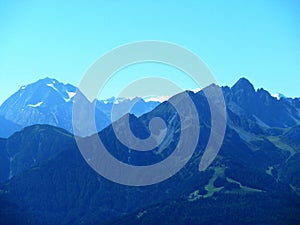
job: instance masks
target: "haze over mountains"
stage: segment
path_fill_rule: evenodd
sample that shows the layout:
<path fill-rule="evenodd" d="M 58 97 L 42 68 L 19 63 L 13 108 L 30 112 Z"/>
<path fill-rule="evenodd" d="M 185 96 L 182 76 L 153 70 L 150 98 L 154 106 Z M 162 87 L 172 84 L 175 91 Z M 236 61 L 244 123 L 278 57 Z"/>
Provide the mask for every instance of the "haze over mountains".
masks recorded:
<path fill-rule="evenodd" d="M 171 100 L 182 106 L 186 103 L 186 92 L 195 104 L 201 122 L 199 139 L 195 152 L 187 164 L 174 176 L 160 183 L 144 187 L 131 187 L 114 183 L 102 177 L 90 168 L 81 155 L 72 134 L 60 128 L 48 125 L 35 125 L 27 127 L 5 139 L 0 139 L 0 201 L 2 206 L 0 210 L 0 220 L 8 224 L 196 224 L 300 224 L 300 98 L 275 98 L 263 89 L 256 90 L 247 79 L 241 78 L 232 88 L 226 87 L 222 88 L 227 108 L 227 125 L 224 141 L 217 157 L 205 171 L 199 172 L 198 167 L 209 137 L 211 125 L 210 109 L 203 91 L 196 93 L 189 91 L 173 96 Z M 114 157 L 123 162 L 132 165 L 149 165 L 166 159 L 179 142 L 181 124 L 175 108 L 166 100 L 139 117 L 129 115 L 130 126 L 134 134 L 142 139 L 149 136 L 148 124 L 152 117 L 161 117 L 166 122 L 167 130 L 166 137 L 159 146 L 148 152 L 132 151 L 117 139 L 111 124 L 97 134 Z M 47 96 L 53 96 L 52 87 L 45 85 L 45 97 L 29 101 L 23 100 L 22 104 L 28 106 L 30 115 L 36 115 L 29 109 L 41 107 L 46 102 Z M 69 93 L 73 93 L 74 89 L 64 86 L 64 94 L 55 95 L 63 105 L 70 103 L 72 98 Z M 12 96 L 13 100 L 5 102 L 3 111 L 13 118 L 13 108 L 8 103 L 18 103 L 19 93 Z M 83 139 L 93 148 L 93 136 Z M 125 118 L 123 117 L 113 123 L 118 127 Z M 217 87 L 213 85 L 206 88 L 213 90 Z M 22 121 L 21 117 L 14 122 Z M 57 112 L 50 107 L 52 113 Z"/>

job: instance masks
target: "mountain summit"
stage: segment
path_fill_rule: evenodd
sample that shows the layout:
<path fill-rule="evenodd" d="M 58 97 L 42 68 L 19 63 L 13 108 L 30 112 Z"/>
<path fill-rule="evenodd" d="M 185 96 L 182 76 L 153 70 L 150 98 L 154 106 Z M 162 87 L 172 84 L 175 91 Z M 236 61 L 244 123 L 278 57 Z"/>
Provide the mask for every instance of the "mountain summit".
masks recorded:
<path fill-rule="evenodd" d="M 61 127 L 67 130 L 72 130 L 71 122 L 72 110 L 72 100 L 77 90 L 77 88 L 69 84 L 63 84 L 54 79 L 46 78 L 37 81 L 37 82 L 22 87 L 2 104 L 0 108 L 0 115 L 6 119 L 22 127 L 29 126 L 35 124 L 47 124 Z"/>
<path fill-rule="evenodd" d="M 240 78 L 232 87 L 232 90 L 233 92 L 242 91 L 247 93 L 251 93 L 255 92 L 254 86 L 252 84 L 249 80 L 243 77 L 244 78 Z"/>

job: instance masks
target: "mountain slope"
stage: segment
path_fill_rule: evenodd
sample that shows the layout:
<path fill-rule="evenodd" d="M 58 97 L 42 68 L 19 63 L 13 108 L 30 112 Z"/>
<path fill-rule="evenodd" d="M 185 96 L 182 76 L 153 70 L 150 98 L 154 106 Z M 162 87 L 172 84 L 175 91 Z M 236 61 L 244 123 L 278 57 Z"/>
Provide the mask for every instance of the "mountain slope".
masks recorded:
<path fill-rule="evenodd" d="M 20 173 L 40 163 L 48 160 L 56 156 L 59 152 L 69 148 L 76 149 L 76 144 L 74 140 L 72 135 L 65 131 L 59 128 L 48 126 L 50 125 L 35 125 L 25 128 L 19 132 L 18 132 L 13 135 L 7 140 L 3 139 L 0 142 L 0 152 L 2 156 L 2 167 L 6 166 L 1 169 L 1 175 L 0 180 L 4 181 L 11 178 Z"/>
<path fill-rule="evenodd" d="M 216 196 L 213 198 L 202 198 L 195 201 L 191 201 L 184 199 L 178 199 L 158 204 L 148 208 L 141 209 L 135 213 L 128 215 L 109 224 L 114 225 L 125 225 L 129 224 L 134 225 L 146 225 L 155 224 L 159 225 L 164 224 L 188 225 L 211 224 L 262 224 L 268 225 L 279 224 L 299 224 L 300 203 L 299 198 L 294 198 L 290 196 L 265 193 L 252 193 L 248 194 L 239 195 L 229 194 L 223 194 Z"/>
<path fill-rule="evenodd" d="M 177 174 L 163 183 L 147 187 L 132 187 L 124 186 L 111 182 L 96 174 L 86 163 L 76 148 L 70 148 L 60 151 L 62 147 L 57 142 L 58 154 L 50 159 L 35 165 L 30 170 L 25 170 L 14 177 L 3 187 L 2 196 L 10 200 L 11 204 L 16 204 L 23 215 L 35 218 L 35 222 L 45 224 L 103 224 L 115 220 L 125 214 L 136 211 L 141 212 L 151 206 L 158 204 L 159 209 L 154 211 L 150 210 L 150 221 L 156 221 L 163 210 L 173 210 L 178 207 L 191 207 L 192 213 L 198 208 L 208 204 L 211 208 L 211 200 L 215 205 L 206 214 L 205 220 L 209 221 L 217 216 L 213 212 L 221 212 L 224 205 L 236 216 L 244 210 L 234 211 L 235 207 L 240 208 L 245 199 L 252 203 L 247 207 L 257 207 L 258 200 L 262 204 L 260 213 L 267 216 L 258 218 L 261 222 L 271 221 L 272 215 L 281 210 L 281 202 L 292 208 L 298 202 L 293 203 L 288 199 L 297 197 L 287 184 L 292 180 L 285 180 L 285 174 L 288 175 L 283 168 L 289 166 L 289 162 L 285 163 L 287 157 L 281 155 L 281 150 L 272 147 L 263 149 L 266 154 L 259 154 L 248 146 L 233 130 L 226 134 L 226 140 L 217 159 L 205 172 L 198 173 L 198 164 L 202 148 L 197 150 L 190 162 Z M 283 220 L 285 215 L 289 215 L 293 219 L 299 219 L 298 214 L 286 214 L 290 208 L 286 208 L 282 215 L 277 217 Z M 273 195 L 278 197 L 275 209 L 263 208 L 273 204 Z M 171 202 L 180 198 L 185 203 L 173 206 Z M 42 144 L 48 146 L 52 139 L 49 135 L 49 141 Z M 270 175 L 267 168 L 274 166 Z M 299 168 L 292 173 L 300 174 Z M 224 219 L 222 212 L 218 217 Z M 264 140 L 259 146 L 266 145 Z M 236 197 L 236 203 L 232 203 Z M 176 212 L 178 216 L 183 214 Z M 137 221 L 143 224 L 141 219 Z M 231 193 L 232 197 L 226 196 Z M 279 172 L 284 174 L 278 176 Z M 56 133 L 59 136 L 64 134 Z M 113 155 L 119 152 L 112 152 Z M 103 132 L 108 132 L 106 128 Z"/>
<path fill-rule="evenodd" d="M 0 137 L 6 138 L 8 137 L 15 132 L 21 129 L 21 126 L 18 125 L 6 119 L 2 116 L 0 116 L 0 125 L 1 123 L 0 130 Z"/>

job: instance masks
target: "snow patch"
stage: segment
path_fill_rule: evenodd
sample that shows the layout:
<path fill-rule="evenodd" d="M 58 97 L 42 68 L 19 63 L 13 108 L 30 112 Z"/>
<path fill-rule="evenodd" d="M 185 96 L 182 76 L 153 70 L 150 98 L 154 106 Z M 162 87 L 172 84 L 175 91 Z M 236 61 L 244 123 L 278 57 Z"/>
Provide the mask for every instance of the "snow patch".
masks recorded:
<path fill-rule="evenodd" d="M 42 105 L 43 103 L 44 102 L 39 102 L 36 104 L 29 104 L 28 107 L 38 107 Z"/>
<path fill-rule="evenodd" d="M 168 96 L 154 96 L 156 97 L 150 96 L 152 97 L 147 97 L 143 98 L 145 102 L 159 102 L 161 103 L 168 100 L 170 97 Z"/>
<path fill-rule="evenodd" d="M 73 98 L 76 94 L 76 92 L 71 92 L 67 91 L 67 93 L 69 97 L 69 98 Z"/>
<path fill-rule="evenodd" d="M 68 98 L 64 98 L 65 101 L 68 102 L 76 95 L 76 92 L 74 92 L 66 91 L 66 92 L 68 96 Z"/>
<path fill-rule="evenodd" d="M 120 99 L 116 99 L 114 102 L 114 104 L 121 104 L 119 103 L 124 102 Z"/>
<path fill-rule="evenodd" d="M 140 99 L 139 97 L 120 97 L 115 99 L 113 98 L 107 99 L 108 102 L 107 103 L 119 104 L 122 103 L 132 101 L 138 102 Z"/>
<path fill-rule="evenodd" d="M 51 84 L 45 84 L 48 86 L 52 88 L 56 91 L 59 92 L 59 90 L 55 87 L 53 83 L 49 83 Z M 53 82 L 54 82 L 54 81 L 53 80 Z"/>
<path fill-rule="evenodd" d="M 198 88 L 191 90 L 192 92 L 197 93 L 203 89 L 201 88 Z"/>
<path fill-rule="evenodd" d="M 168 100 L 171 97 L 169 96 L 154 96 L 140 97 L 134 96 L 136 97 L 124 97 L 114 98 L 114 97 L 104 100 L 98 100 L 104 104 L 119 104 L 125 102 L 133 101 L 137 102 L 141 100 L 142 100 L 146 102 L 159 102 L 161 103 Z"/>
<path fill-rule="evenodd" d="M 274 93 L 276 94 L 272 94 L 270 95 L 278 100 L 280 100 L 282 98 L 286 98 L 285 95 L 284 95 L 280 93 Z"/>
<path fill-rule="evenodd" d="M 64 96 L 64 94 L 59 91 L 55 86 L 56 82 L 57 81 L 53 80 L 52 83 L 45 84 L 47 85 L 47 86 L 52 88 L 53 89 L 61 95 L 65 101 L 65 102 L 69 102 L 76 94 L 76 92 L 68 91 L 66 89 L 65 93 L 66 93 L 68 97 L 67 98 L 62 96 Z"/>

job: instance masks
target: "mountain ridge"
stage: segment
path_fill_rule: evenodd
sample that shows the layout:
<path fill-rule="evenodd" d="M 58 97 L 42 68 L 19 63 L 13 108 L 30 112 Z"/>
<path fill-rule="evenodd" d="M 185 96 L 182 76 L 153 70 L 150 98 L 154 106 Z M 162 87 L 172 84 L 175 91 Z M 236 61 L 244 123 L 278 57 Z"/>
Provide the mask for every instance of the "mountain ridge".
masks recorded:
<path fill-rule="evenodd" d="M 71 134 L 54 126 L 37 125 L 29 127 L 7 139 L 0 139 L 0 160 L 6 163 L 1 164 L 2 183 L 0 187 L 0 201 L 7 204 L 0 209 L 0 218 L 13 219 L 23 214 L 27 219 L 20 224 L 128 224 L 128 219 L 135 224 L 147 224 L 160 221 L 160 225 L 172 220 L 158 220 L 164 215 L 159 212 L 164 212 L 175 217 L 178 224 L 190 224 L 209 223 L 230 218 L 229 222 L 235 223 L 244 218 L 244 224 L 293 224 L 300 220 L 299 216 L 300 182 L 299 178 L 300 168 L 300 123 L 290 118 L 297 115 L 299 107 L 298 99 L 274 100 L 265 90 L 253 90 L 242 86 L 243 94 L 237 94 L 229 88 L 222 88 L 227 106 L 228 118 L 225 137 L 219 153 L 207 170 L 200 172 L 198 167 L 210 134 L 211 123 L 210 108 L 203 91 L 195 93 L 190 91 L 173 96 L 169 101 L 164 102 L 151 111 L 139 117 L 129 115 L 130 128 L 134 134 L 143 139 L 149 136 L 149 123 L 153 117 L 160 117 L 166 122 L 167 130 L 166 137 L 158 147 L 148 152 L 133 151 L 119 141 L 112 126 L 120 127 L 127 118 L 123 117 L 108 126 L 98 133 L 84 139 L 93 149 L 97 145 L 91 137 L 99 137 L 112 156 L 121 161 L 133 165 L 148 165 L 162 161 L 172 153 L 180 138 L 180 120 L 171 102 L 184 106 L 187 98 L 191 98 L 195 105 L 201 122 L 199 138 L 194 154 L 185 166 L 177 174 L 162 182 L 154 185 L 142 187 L 132 187 L 118 184 L 110 181 L 96 173 L 84 160 Z M 195 212 L 203 206 L 210 207 L 205 216 Z M 248 102 L 252 107 L 246 105 L 240 100 L 250 93 L 252 93 Z M 248 211 L 259 212 L 260 217 L 244 216 Z M 266 111 L 274 108 L 284 108 L 277 113 Z M 32 160 L 32 156 L 37 156 L 36 161 Z M 16 155 L 14 161 L 8 160 Z M 9 177 L 10 171 L 16 171 Z M 282 116 L 281 121 L 276 118 Z M 259 110 L 253 110 L 256 106 Z"/>
<path fill-rule="evenodd" d="M 14 94 L 3 103 L 0 107 L 0 120 L 2 117 L 4 128 L 0 132 L 1 137 L 7 137 L 24 127 L 36 124 L 46 124 L 58 126 L 72 132 L 72 102 L 78 88 L 70 84 L 64 84 L 52 78 L 47 77 L 29 85 L 24 85 Z M 164 98 L 159 101 L 148 101 L 138 97 L 131 99 L 117 98 L 113 97 L 106 100 L 98 100 L 96 104 L 97 126 L 98 132 L 115 120 L 119 119 L 131 104 L 135 104 L 131 112 L 137 116 L 141 115 L 152 110 L 166 99 Z M 278 96 L 273 96 L 268 92 L 261 88 L 255 90 L 250 81 L 242 77 L 230 88 L 226 86 L 221 88 L 226 98 L 230 91 L 232 99 L 226 99 L 230 107 L 230 101 L 241 105 L 242 103 L 246 106 L 252 103 L 248 101 L 257 101 L 253 97 L 260 94 L 260 98 L 265 98 L 265 101 L 272 102 L 276 99 L 284 104 L 288 107 L 292 104 L 296 105 L 299 112 L 300 107 L 300 102 L 299 98 L 284 98 L 282 97 L 278 100 Z M 288 122 L 285 117 L 285 126 L 289 126 L 300 119 L 299 113 L 294 111 Z M 112 121 L 111 114 L 113 107 L 115 114 Z M 29 94 L 26 91 L 27 89 L 31 89 Z M 248 111 L 254 110 L 250 107 Z M 283 124 L 277 124 L 283 127 Z M 43 92 L 43 96 L 39 95 Z M 120 111 L 123 113 L 115 113 Z M 271 122 L 269 120 L 266 125 Z M 252 114 L 258 114 L 256 112 Z"/>

